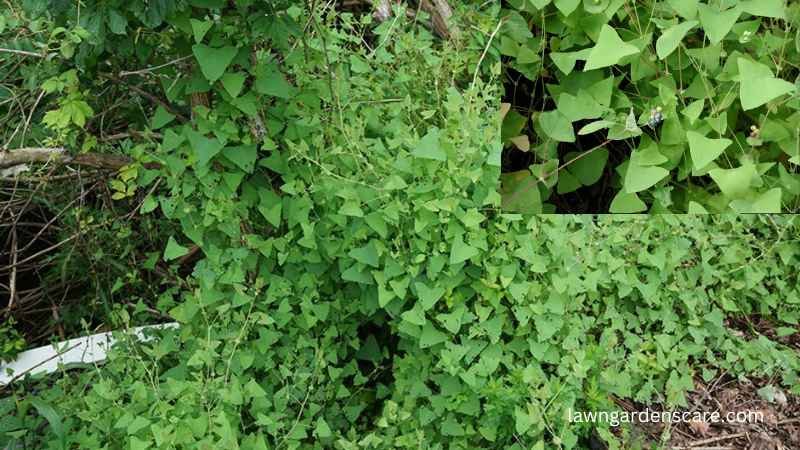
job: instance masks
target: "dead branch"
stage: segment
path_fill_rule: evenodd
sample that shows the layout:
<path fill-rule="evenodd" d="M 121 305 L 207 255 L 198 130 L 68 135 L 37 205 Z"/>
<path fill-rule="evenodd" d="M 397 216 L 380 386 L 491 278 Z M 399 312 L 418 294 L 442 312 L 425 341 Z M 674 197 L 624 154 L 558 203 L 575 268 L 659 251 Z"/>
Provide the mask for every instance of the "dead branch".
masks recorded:
<path fill-rule="evenodd" d="M 64 148 L 22 148 L 3 152 L 0 152 L 0 169 L 4 169 L 24 164 L 43 163 L 71 164 L 96 168 L 101 169 L 118 170 L 132 162 L 130 158 L 120 155 L 93 153 L 74 155 L 67 153 Z M 146 163 L 144 167 L 151 168 L 156 168 L 160 166 L 158 163 Z"/>

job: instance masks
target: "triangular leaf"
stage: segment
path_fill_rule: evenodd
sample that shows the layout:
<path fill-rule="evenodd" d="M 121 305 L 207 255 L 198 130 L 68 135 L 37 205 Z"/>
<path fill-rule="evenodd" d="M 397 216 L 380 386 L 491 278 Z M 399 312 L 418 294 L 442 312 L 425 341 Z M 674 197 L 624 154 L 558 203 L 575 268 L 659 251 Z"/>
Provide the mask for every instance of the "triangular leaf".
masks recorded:
<path fill-rule="evenodd" d="M 439 146 L 439 129 L 434 127 L 427 132 L 420 140 L 416 147 L 412 152 L 412 155 L 419 158 L 436 160 L 441 161 L 446 161 L 447 156 L 443 149 Z"/>
<path fill-rule="evenodd" d="M 659 59 L 664 59 L 674 51 L 679 45 L 688 32 L 698 24 L 698 21 L 691 20 L 675 25 L 666 30 L 659 38 L 656 43 L 656 48 Z"/>
<path fill-rule="evenodd" d="M 643 212 L 647 210 L 647 205 L 639 199 L 639 197 L 634 193 L 627 193 L 622 190 L 620 190 L 613 200 L 610 206 L 610 212 L 616 214 L 626 214 Z"/>
<path fill-rule="evenodd" d="M 726 148 L 730 146 L 733 142 L 728 139 L 712 139 L 704 137 L 703 135 L 694 131 L 687 131 L 686 134 L 690 149 L 690 152 L 693 164 L 693 168 L 698 171 L 708 165 L 723 153 Z"/>
<path fill-rule="evenodd" d="M 461 236 L 457 236 L 454 240 L 451 246 L 451 250 L 449 262 L 452 265 L 461 263 L 479 254 L 479 250 L 464 242 Z"/>
<path fill-rule="evenodd" d="M 191 129 L 188 133 L 190 143 L 196 157 L 197 163 L 199 167 L 206 166 L 213 157 L 219 153 L 224 146 L 215 138 L 210 139 Z"/>
<path fill-rule="evenodd" d="M 636 54 L 640 52 L 638 48 L 623 41 L 611 26 L 605 24 L 602 27 L 596 44 L 589 55 L 583 71 L 587 71 L 610 66 L 618 64 L 622 58 Z"/>
<path fill-rule="evenodd" d="M 785 80 L 775 78 L 770 68 L 763 64 L 741 57 L 738 60 L 738 65 L 740 77 L 740 98 L 743 110 L 750 110 L 760 106 L 783 95 L 793 92 L 795 89 L 795 85 Z"/>
<path fill-rule="evenodd" d="M 214 48 L 201 44 L 197 44 L 192 47 L 193 53 L 199 64 L 201 71 L 206 79 L 212 83 L 220 78 L 238 53 L 238 48 L 231 46 L 227 46 L 219 48 Z"/>
<path fill-rule="evenodd" d="M 539 113 L 538 122 L 545 134 L 554 140 L 561 142 L 575 142 L 575 136 L 571 121 L 560 112 L 556 110 Z"/>
<path fill-rule="evenodd" d="M 242 90 L 246 78 L 245 75 L 239 72 L 234 73 L 225 73 L 221 78 L 221 82 L 223 86 L 227 93 L 233 97 L 237 97 Z"/>
<path fill-rule="evenodd" d="M 188 253 L 188 249 L 178 244 L 174 238 L 170 236 L 166 247 L 164 251 L 163 257 L 165 261 L 170 261 L 185 255 Z"/>
<path fill-rule="evenodd" d="M 737 21 L 741 13 L 741 9 L 737 6 L 724 11 L 719 10 L 717 7 L 713 7 L 705 4 L 699 4 L 698 7 L 700 22 L 706 35 L 709 39 L 712 45 L 715 45 L 724 39 Z"/>

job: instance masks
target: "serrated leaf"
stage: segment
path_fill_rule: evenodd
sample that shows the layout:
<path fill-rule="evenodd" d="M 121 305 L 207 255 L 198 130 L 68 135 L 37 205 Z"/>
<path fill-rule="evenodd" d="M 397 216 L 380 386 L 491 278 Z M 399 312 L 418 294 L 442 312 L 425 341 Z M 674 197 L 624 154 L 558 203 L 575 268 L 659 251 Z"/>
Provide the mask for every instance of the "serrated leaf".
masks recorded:
<path fill-rule="evenodd" d="M 315 426 L 314 433 L 318 438 L 328 438 L 332 436 L 332 431 L 330 427 L 323 417 L 319 417 L 317 421 Z"/>
<path fill-rule="evenodd" d="M 584 71 L 588 71 L 611 66 L 618 64 L 623 58 L 640 53 L 638 48 L 623 41 L 612 27 L 606 24 L 602 26 L 596 45 L 592 49 L 587 59 Z"/>

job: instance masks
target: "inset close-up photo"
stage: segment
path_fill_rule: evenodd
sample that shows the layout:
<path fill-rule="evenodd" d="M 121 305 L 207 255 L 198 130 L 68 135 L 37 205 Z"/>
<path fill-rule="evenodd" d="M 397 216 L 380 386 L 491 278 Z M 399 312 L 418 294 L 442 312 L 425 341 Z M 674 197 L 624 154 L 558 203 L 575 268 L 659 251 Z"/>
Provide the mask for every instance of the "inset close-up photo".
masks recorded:
<path fill-rule="evenodd" d="M 800 209 L 800 96 L 800 36 L 797 31 L 800 5 L 782 0 L 720 1 L 676 0 L 510 0 L 504 3 L 507 22 L 498 42 L 504 63 L 503 180 L 509 207 L 521 212 L 570 213 L 797 213 Z"/>

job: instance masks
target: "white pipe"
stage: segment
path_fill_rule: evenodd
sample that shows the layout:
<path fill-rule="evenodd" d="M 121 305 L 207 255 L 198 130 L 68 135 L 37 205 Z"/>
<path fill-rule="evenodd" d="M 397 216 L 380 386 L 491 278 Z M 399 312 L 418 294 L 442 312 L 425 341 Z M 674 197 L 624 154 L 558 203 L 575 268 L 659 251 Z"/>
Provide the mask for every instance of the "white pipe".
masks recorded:
<path fill-rule="evenodd" d="M 42 347 L 36 348 L 20 353 L 15 360 L 9 363 L 0 363 L 0 386 L 4 386 L 25 376 L 46 373 L 52 373 L 58 370 L 60 366 L 68 367 L 73 366 L 100 363 L 106 360 L 108 350 L 115 344 L 116 340 L 112 337 L 113 332 L 106 332 L 73 339 Z M 146 341 L 151 338 L 145 335 L 144 331 L 171 328 L 176 328 L 180 326 L 175 322 L 162 324 L 142 326 L 123 331 L 142 341 Z"/>

